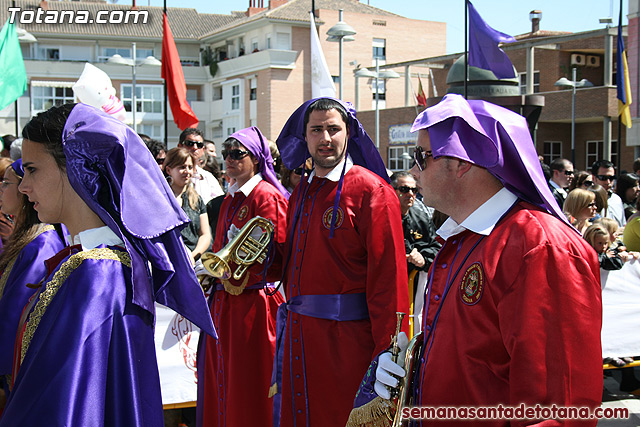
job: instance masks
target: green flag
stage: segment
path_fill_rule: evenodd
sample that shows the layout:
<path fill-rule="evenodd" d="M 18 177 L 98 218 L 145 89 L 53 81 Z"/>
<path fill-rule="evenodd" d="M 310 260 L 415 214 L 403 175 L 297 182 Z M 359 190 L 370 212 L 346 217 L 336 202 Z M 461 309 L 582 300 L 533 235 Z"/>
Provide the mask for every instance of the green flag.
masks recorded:
<path fill-rule="evenodd" d="M 0 110 L 5 108 L 21 96 L 27 90 L 27 77 L 22 55 L 15 26 L 7 21 L 2 29 L 0 33 Z"/>

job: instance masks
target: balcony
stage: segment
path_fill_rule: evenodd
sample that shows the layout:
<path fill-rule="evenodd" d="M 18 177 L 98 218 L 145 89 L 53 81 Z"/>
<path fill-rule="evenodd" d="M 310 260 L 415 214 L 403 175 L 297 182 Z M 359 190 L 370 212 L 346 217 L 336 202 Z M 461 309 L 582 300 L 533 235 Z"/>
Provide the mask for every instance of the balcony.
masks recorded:
<path fill-rule="evenodd" d="M 298 55 L 297 51 L 270 49 L 262 51 L 248 54 L 239 57 L 218 62 L 218 72 L 215 77 L 221 79 L 225 79 L 244 74 L 256 72 L 260 70 L 272 68 L 281 69 L 294 69 L 296 59 Z"/>

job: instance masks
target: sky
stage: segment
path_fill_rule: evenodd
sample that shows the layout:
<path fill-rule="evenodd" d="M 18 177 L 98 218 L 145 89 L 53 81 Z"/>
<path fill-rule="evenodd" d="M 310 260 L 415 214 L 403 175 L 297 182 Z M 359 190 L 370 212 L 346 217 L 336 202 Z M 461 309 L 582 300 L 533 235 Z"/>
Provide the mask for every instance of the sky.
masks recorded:
<path fill-rule="evenodd" d="M 531 28 L 529 12 L 533 10 L 542 10 L 541 30 L 578 32 L 602 28 L 606 25 L 599 23 L 599 19 L 605 17 L 613 17 L 613 25 L 617 26 L 621 0 L 474 0 L 473 3 L 478 12 L 489 25 L 499 31 L 513 36 L 529 32 Z M 361 2 L 399 15 L 417 19 L 447 22 L 447 53 L 455 53 L 464 51 L 464 0 L 360 0 Z M 228 14 L 233 10 L 246 10 L 250 0 L 167 0 L 168 7 L 191 7 L 202 13 L 211 13 Z M 163 0 L 136 0 L 138 6 L 163 6 Z M 623 0 L 623 25 L 627 25 L 628 0 Z M 120 4 L 127 4 L 132 0 L 116 0 Z M 265 6 L 270 0 L 264 0 Z"/>

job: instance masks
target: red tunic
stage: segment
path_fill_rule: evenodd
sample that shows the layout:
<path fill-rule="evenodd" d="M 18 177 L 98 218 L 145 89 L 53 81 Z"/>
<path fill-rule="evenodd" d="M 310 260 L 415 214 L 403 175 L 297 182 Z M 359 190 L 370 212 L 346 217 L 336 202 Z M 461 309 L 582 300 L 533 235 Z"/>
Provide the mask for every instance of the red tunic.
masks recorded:
<path fill-rule="evenodd" d="M 345 174 L 334 237 L 329 240 L 329 227 L 338 183 L 322 178 L 314 177 L 310 185 L 299 184 L 291 196 L 288 217 L 288 227 L 292 227 L 292 221 L 301 189 L 304 193 L 304 204 L 292 241 L 287 241 L 287 249 L 291 251 L 286 273 L 288 299 L 300 295 L 365 293 L 370 319 L 351 321 L 325 320 L 289 312 L 285 339 L 282 382 L 281 426 L 295 426 L 342 426 L 346 423 L 359 385 L 371 361 L 377 353 L 388 347 L 396 325 L 396 311 L 408 312 L 407 272 L 399 201 L 392 188 L 375 174 L 359 166 L 354 166 Z"/>
<path fill-rule="evenodd" d="M 600 339 L 601 321 L 601 295 L 599 266 L 596 254 L 579 235 L 554 217 L 525 202 L 518 202 L 486 237 L 472 250 L 481 236 L 467 230 L 449 238 L 432 266 L 433 285 L 426 302 L 423 331 L 434 330 L 432 344 L 426 343 L 418 375 L 421 406 L 458 406 L 539 404 L 546 405 L 597 407 L 600 403 L 602 390 L 602 360 Z M 535 420 L 511 421 L 511 425 L 536 424 Z M 504 420 L 493 420 L 490 425 L 510 425 Z M 447 280 L 452 283 L 444 299 Z M 457 421 L 459 425 L 469 426 L 469 421 Z M 442 308 L 434 326 L 434 320 L 441 304 Z M 544 425 L 558 425 L 548 419 Z M 421 425 L 431 425 L 427 420 Z M 595 421 L 584 424 L 596 425 Z"/>
<path fill-rule="evenodd" d="M 197 404 L 202 406 L 203 426 L 272 426 L 272 401 L 268 398 L 275 347 L 275 323 L 277 308 L 284 300 L 279 292 L 270 297 L 261 289 L 245 289 L 240 295 L 232 295 L 223 290 L 213 291 L 210 300 L 212 318 L 220 339 L 206 339 L 205 350 L 204 376 L 200 371 L 198 377 L 204 379 L 204 392 L 198 394 L 202 397 Z M 276 242 L 283 243 L 285 239 L 287 200 L 270 184 L 263 179 L 246 198 L 240 190 L 233 197 L 229 195 L 222 202 L 213 250 L 218 252 L 227 242 L 227 231 L 232 223 L 240 229 L 252 217 L 261 216 L 271 220 L 275 227 L 274 236 Z M 248 271 L 250 275 L 247 286 L 259 283 L 262 279 L 264 265 L 255 263 Z M 281 267 L 274 263 L 267 276 L 268 281 L 280 280 Z M 229 280 L 235 286 L 239 286 L 242 281 Z"/>

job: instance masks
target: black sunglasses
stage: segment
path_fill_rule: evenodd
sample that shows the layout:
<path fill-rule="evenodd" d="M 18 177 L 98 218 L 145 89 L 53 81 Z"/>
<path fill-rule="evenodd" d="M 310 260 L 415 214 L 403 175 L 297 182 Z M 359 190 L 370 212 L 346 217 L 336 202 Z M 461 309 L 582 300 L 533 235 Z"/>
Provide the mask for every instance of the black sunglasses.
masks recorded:
<path fill-rule="evenodd" d="M 584 180 L 586 181 L 583 181 L 582 185 L 586 187 L 590 187 L 594 185 L 594 182 L 589 180 Z"/>
<path fill-rule="evenodd" d="M 395 188 L 401 193 L 405 194 L 409 192 L 410 191 L 414 193 L 415 194 L 417 194 L 418 190 L 418 188 L 416 187 L 411 187 L 404 185 Z"/>
<path fill-rule="evenodd" d="M 426 159 L 433 156 L 431 151 L 426 151 L 420 146 L 416 146 L 414 153 L 414 159 L 419 170 L 422 171 L 426 168 Z"/>
<path fill-rule="evenodd" d="M 157 164 L 162 165 L 164 163 L 165 159 L 165 157 L 161 157 L 163 158 L 156 158 Z"/>
<path fill-rule="evenodd" d="M 296 168 L 295 170 L 294 168 L 292 172 L 297 175 L 302 175 L 303 172 L 307 174 L 310 174 L 312 171 L 312 169 L 300 168 Z"/>
<path fill-rule="evenodd" d="M 249 153 L 248 151 L 244 151 L 239 149 L 232 149 L 230 150 L 223 150 L 222 153 L 223 159 L 226 160 L 228 156 L 229 157 L 233 160 L 240 160 L 247 156 Z"/>
<path fill-rule="evenodd" d="M 614 175 L 611 176 L 607 175 L 597 175 L 597 178 L 602 181 L 614 181 L 616 178 L 616 176 Z"/>
<path fill-rule="evenodd" d="M 570 170 L 564 170 L 564 174 L 567 176 L 572 176 L 574 175 L 574 171 L 573 170 L 569 171 Z"/>
<path fill-rule="evenodd" d="M 204 147 L 204 142 L 200 142 L 188 140 L 186 140 L 182 142 L 182 145 L 189 147 L 191 147 L 195 145 L 200 149 Z"/>

